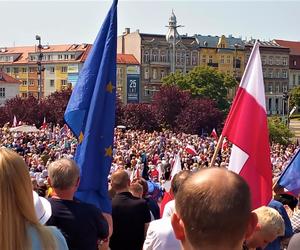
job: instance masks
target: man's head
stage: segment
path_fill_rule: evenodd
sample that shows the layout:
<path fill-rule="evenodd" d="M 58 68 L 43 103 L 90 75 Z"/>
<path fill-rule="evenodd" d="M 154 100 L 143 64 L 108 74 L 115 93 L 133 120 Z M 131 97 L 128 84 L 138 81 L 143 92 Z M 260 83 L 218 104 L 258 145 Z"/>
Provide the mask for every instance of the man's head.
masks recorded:
<path fill-rule="evenodd" d="M 118 170 L 111 175 L 111 185 L 112 187 L 117 193 L 120 192 L 127 190 L 128 190 L 130 183 L 130 179 L 128 173 L 124 170 L 120 170 L 122 169 Z"/>
<path fill-rule="evenodd" d="M 184 249 L 204 249 L 208 250 L 212 249 L 216 250 L 221 249 L 241 249 L 244 239 L 248 237 L 253 231 L 257 222 L 256 214 L 251 213 L 250 191 L 246 182 L 238 175 L 225 169 L 213 168 L 201 170 L 190 176 L 182 185 L 179 189 L 175 201 L 176 211 L 172 217 L 172 225 L 177 239 L 181 240 Z"/>
<path fill-rule="evenodd" d="M 191 173 L 191 172 L 187 170 L 183 170 L 181 171 L 174 176 L 171 182 L 171 192 L 173 193 L 174 197 L 175 197 L 177 193 L 179 188 L 182 184 L 188 177 Z"/>
<path fill-rule="evenodd" d="M 276 239 L 277 237 L 285 235 L 284 234 L 285 230 L 285 226 L 283 218 L 281 216 L 278 211 L 272 208 L 264 206 L 261 207 L 253 211 L 257 215 L 258 219 L 258 223 L 254 232 L 249 238 L 246 242 L 246 245 L 250 248 L 256 248 L 260 247 L 263 248 L 269 243 Z"/>
<path fill-rule="evenodd" d="M 67 190 L 71 189 L 75 192 L 79 184 L 79 180 L 80 172 L 78 167 L 74 161 L 70 159 L 61 159 L 51 163 L 48 167 L 48 181 L 52 188 L 59 190 Z"/>
<path fill-rule="evenodd" d="M 143 194 L 143 186 L 140 184 L 136 182 L 131 184 L 129 189 L 133 196 L 137 197 L 138 198 L 142 198 Z"/>

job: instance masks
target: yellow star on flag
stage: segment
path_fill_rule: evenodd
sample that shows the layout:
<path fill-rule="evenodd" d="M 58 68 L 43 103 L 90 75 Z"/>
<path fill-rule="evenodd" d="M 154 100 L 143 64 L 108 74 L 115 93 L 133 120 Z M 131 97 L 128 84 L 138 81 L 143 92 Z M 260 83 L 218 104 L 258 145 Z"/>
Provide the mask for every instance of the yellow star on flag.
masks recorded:
<path fill-rule="evenodd" d="M 84 138 L 84 136 L 82 132 L 81 131 L 79 136 L 78 140 L 79 138 L 79 143 L 83 143 L 82 142 Z"/>
<path fill-rule="evenodd" d="M 106 91 L 110 92 L 111 94 L 112 92 L 115 87 L 116 86 L 112 86 L 114 85 L 110 82 L 106 85 Z"/>
<path fill-rule="evenodd" d="M 112 146 L 107 147 L 109 148 L 105 148 L 105 156 L 112 157 Z"/>

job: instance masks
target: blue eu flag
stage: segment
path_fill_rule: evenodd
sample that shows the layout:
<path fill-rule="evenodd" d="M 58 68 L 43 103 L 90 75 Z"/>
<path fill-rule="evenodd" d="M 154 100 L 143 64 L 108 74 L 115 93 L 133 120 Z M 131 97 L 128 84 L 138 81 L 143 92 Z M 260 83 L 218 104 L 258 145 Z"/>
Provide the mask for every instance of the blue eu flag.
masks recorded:
<path fill-rule="evenodd" d="M 300 151 L 299 148 L 297 152 L 295 155 L 292 159 L 287 167 L 280 177 L 277 183 L 279 186 L 283 187 L 287 191 L 291 192 L 293 195 L 298 196 L 300 192 Z"/>
<path fill-rule="evenodd" d="M 116 81 L 117 21 L 117 0 L 114 1 L 110 9 L 79 75 L 78 81 L 74 88 L 65 112 L 64 117 L 65 121 L 73 132 L 78 138 L 79 143 L 76 151 L 75 160 L 80 168 L 80 174 L 81 178 L 79 187 L 75 197 L 81 200 L 93 204 L 101 208 L 103 212 L 111 213 L 111 203 L 108 194 L 108 182 L 107 180 L 112 161 L 112 155 L 115 119 Z"/>

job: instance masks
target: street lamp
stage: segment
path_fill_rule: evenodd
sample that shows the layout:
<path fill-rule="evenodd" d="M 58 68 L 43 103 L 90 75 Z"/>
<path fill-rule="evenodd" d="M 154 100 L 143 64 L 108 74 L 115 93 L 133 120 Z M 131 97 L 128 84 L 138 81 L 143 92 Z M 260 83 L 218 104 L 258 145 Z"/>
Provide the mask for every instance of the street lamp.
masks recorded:
<path fill-rule="evenodd" d="M 289 106 L 290 98 L 289 93 L 285 91 L 284 93 L 283 91 L 283 118 L 285 118 L 285 102 L 287 102 L 287 118 L 286 123 L 287 121 L 287 127 L 289 127 Z"/>
<path fill-rule="evenodd" d="M 43 49 L 41 42 L 41 37 L 39 35 L 35 35 L 37 36 L 35 37 L 38 42 L 38 46 L 37 46 L 39 54 L 38 55 L 37 66 L 38 64 L 38 70 L 37 74 L 39 75 L 38 88 L 38 100 L 40 101 L 42 97 L 42 71 L 44 71 L 44 68 L 43 68 L 41 63 L 43 58 L 42 47 Z"/>

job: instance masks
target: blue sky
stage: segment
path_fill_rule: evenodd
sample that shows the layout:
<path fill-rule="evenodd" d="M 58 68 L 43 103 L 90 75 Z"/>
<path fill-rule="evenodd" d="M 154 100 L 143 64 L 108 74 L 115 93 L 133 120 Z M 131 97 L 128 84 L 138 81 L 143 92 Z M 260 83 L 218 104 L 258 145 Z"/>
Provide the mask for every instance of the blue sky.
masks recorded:
<path fill-rule="evenodd" d="M 118 33 L 121 34 L 126 27 L 130 27 L 133 32 L 137 29 L 144 33 L 153 33 L 166 34 L 168 19 L 173 8 L 179 24 L 185 25 L 178 31 L 182 34 L 223 35 L 231 34 L 236 37 L 249 38 L 258 38 L 262 40 L 280 39 L 300 41 L 299 23 L 300 9 L 300 1 L 241 1 L 171 1 L 167 0 L 163 1 L 154 0 L 150 1 L 119 0 L 118 13 Z M 42 0 L 36 1 L 14 0 L 6 1 L 0 0 L 0 22 L 1 26 L 0 47 L 10 46 L 32 45 L 36 43 L 34 35 L 39 34 L 42 38 L 43 44 L 82 43 L 92 43 L 110 6 L 112 1 L 105 1 L 101 0 L 95 1 L 49 1 Z"/>

